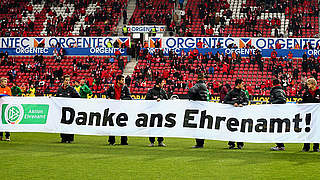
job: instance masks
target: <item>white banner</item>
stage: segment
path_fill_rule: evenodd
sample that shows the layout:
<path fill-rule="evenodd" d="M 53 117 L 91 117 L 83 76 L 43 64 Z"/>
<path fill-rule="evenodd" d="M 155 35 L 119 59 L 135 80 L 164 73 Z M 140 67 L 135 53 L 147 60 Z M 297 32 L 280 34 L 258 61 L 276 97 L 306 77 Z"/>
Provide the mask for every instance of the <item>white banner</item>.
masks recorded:
<path fill-rule="evenodd" d="M 320 142 L 320 104 L 301 104 L 297 105 L 293 104 L 277 105 L 256 105 L 241 107 L 234 107 L 231 105 L 205 102 L 182 100 L 170 100 L 158 102 L 154 101 L 142 101 L 136 100 L 128 101 L 120 100 L 92 99 L 78 99 L 50 97 L 0 97 L 1 109 L 1 116 L 0 131 L 21 132 L 75 133 L 73 134 L 94 135 L 137 136 L 146 137 L 168 137 L 197 138 L 228 141 L 228 140 L 235 141 L 265 143 L 307 143 Z"/>
<path fill-rule="evenodd" d="M 142 26 L 136 25 L 128 25 L 127 28 L 128 28 L 128 32 L 131 33 L 147 33 L 151 32 L 152 28 L 156 27 L 155 28 L 157 33 L 164 33 L 165 31 L 165 26 L 161 26 L 157 25 L 156 26 L 150 25 L 140 25 Z"/>

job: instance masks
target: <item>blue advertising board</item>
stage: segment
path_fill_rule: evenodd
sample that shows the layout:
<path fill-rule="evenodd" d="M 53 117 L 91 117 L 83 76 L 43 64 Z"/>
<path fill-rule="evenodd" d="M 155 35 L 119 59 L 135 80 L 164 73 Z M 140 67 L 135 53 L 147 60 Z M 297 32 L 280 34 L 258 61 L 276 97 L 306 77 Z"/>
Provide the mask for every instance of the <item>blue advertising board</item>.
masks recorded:
<path fill-rule="evenodd" d="M 251 51 L 254 55 L 255 50 L 257 49 L 242 49 L 214 48 L 197 48 L 199 52 L 200 53 L 204 55 L 204 54 L 209 53 L 216 54 L 217 52 L 230 55 L 234 52 L 237 54 L 240 54 L 241 57 L 248 57 Z M 291 52 L 292 53 L 294 58 L 301 58 L 305 52 L 309 58 L 312 54 L 314 57 L 318 57 L 320 54 L 320 50 L 305 50 L 285 49 L 277 49 L 275 50 L 277 53 L 277 57 L 283 57 L 288 56 L 289 52 Z M 191 51 L 195 49 L 193 48 L 148 48 L 149 52 L 149 53 L 153 54 L 155 51 L 159 50 L 163 50 L 165 56 L 169 56 L 169 51 L 171 50 L 179 55 L 181 55 L 182 50 L 186 53 L 190 52 Z M 262 57 L 270 57 L 271 53 L 274 49 L 264 49 L 260 50 Z"/>
<path fill-rule="evenodd" d="M 65 55 L 91 55 L 100 56 L 98 55 L 105 56 L 113 56 L 117 50 L 120 51 L 121 55 L 127 56 L 127 53 L 126 49 L 116 48 L 109 48 L 101 47 L 99 48 L 64 48 Z M 24 55 L 24 56 L 40 54 L 45 55 L 50 55 L 52 56 L 55 49 L 58 53 L 59 52 L 59 48 L 0 48 L 0 52 L 4 52 L 7 51 L 9 55 L 14 55 L 12 56 L 21 55 L 19 56 Z"/>

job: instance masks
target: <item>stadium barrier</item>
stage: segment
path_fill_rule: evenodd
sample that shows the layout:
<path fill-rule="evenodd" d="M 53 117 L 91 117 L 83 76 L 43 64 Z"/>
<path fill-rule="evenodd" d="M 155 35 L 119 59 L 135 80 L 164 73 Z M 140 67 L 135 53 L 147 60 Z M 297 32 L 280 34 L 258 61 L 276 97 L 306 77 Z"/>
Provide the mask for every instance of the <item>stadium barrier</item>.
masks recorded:
<path fill-rule="evenodd" d="M 116 51 L 120 51 L 121 55 L 127 56 L 127 49 L 125 48 L 111 48 L 101 47 L 97 47 L 95 48 L 64 48 L 64 55 L 71 55 L 86 56 L 90 55 L 99 56 L 114 56 Z M 54 53 L 55 49 L 58 53 L 60 48 L 0 48 L 0 53 L 1 51 L 3 52 L 7 51 L 9 55 L 16 56 L 25 56 L 34 55 L 38 54 L 39 56 L 41 54 L 45 56 L 50 56 L 54 55 Z"/>
<path fill-rule="evenodd" d="M 91 55 L 100 56 L 98 55 L 104 56 L 108 55 L 109 56 L 114 55 L 117 50 L 120 51 L 121 55 L 127 56 L 127 52 L 126 48 L 117 48 L 95 47 L 90 48 L 64 48 L 65 55 L 73 55 L 84 56 Z M 9 55 L 16 56 L 21 56 L 21 55 L 25 56 L 39 54 L 46 55 L 50 55 L 52 56 L 55 49 L 59 52 L 59 48 L 33 48 L 27 47 L 29 48 L 0 48 L 0 52 L 4 52 L 7 51 Z M 242 57 L 248 57 L 251 51 L 253 55 L 256 49 L 239 49 L 207 48 L 195 48 L 202 54 L 209 53 L 216 54 L 217 52 L 229 55 L 231 57 L 232 53 L 234 52 Z M 288 56 L 289 52 L 291 52 L 294 58 L 301 58 L 305 52 L 309 58 L 313 54 L 316 58 L 320 54 L 320 50 L 296 50 L 276 49 L 277 57 L 283 57 Z M 148 48 L 149 54 L 154 54 L 158 50 L 163 50 L 165 56 L 169 56 L 169 51 L 171 50 L 179 55 L 183 52 L 187 53 L 195 49 L 189 48 L 172 49 L 166 48 Z M 270 57 L 272 49 L 262 49 L 261 52 L 262 57 Z"/>
<path fill-rule="evenodd" d="M 228 48 L 229 45 L 233 44 L 240 48 L 244 48 L 248 45 L 250 45 L 257 49 L 271 49 L 276 48 L 275 45 L 279 42 L 281 49 L 293 49 L 295 48 L 302 49 L 304 45 L 308 45 L 309 42 L 315 49 L 320 43 L 320 38 L 267 38 L 263 37 L 259 38 L 241 37 L 167 37 L 157 38 L 151 37 L 153 38 L 149 38 L 149 47 L 155 47 L 155 42 L 158 40 L 160 44 L 160 48 L 196 48 L 199 41 L 200 41 L 204 44 L 202 46 L 205 48 L 209 48 L 216 47 L 220 44 L 221 48 Z"/>
<path fill-rule="evenodd" d="M 241 57 L 248 57 L 251 51 L 254 56 L 256 49 L 239 49 L 219 48 L 169 48 L 148 48 L 149 53 L 152 54 L 159 50 L 163 50 L 163 52 L 165 56 L 169 56 L 169 52 L 170 50 L 179 55 L 183 54 L 181 53 L 183 52 L 187 54 L 189 52 L 195 50 L 193 49 L 197 49 L 199 53 L 203 54 L 208 53 L 216 54 L 217 52 L 229 55 L 230 58 L 233 52 L 237 53 L 235 54 L 240 54 Z M 282 56 L 283 57 L 288 56 L 289 52 L 291 52 L 293 56 L 293 58 L 302 58 L 302 57 L 305 52 L 309 58 L 312 54 L 314 57 L 318 57 L 320 54 L 320 50 L 306 50 L 286 49 L 276 49 L 277 55 L 278 58 Z M 262 57 L 268 57 L 270 58 L 272 50 L 274 49 L 262 49 L 260 50 Z"/>
<path fill-rule="evenodd" d="M 93 47 L 98 48 L 107 48 L 108 46 L 108 42 L 112 43 L 113 44 L 116 40 L 119 44 L 119 48 L 123 44 L 125 44 L 128 48 L 131 44 L 130 37 L 0 37 L 0 48 L 36 48 L 40 47 L 45 48 L 55 47 L 59 46 L 63 48 L 89 48 Z"/>
<path fill-rule="evenodd" d="M 227 140 L 235 141 L 261 143 L 274 143 L 278 142 L 291 143 L 311 143 L 318 142 L 320 138 L 320 121 L 319 104 L 303 104 L 265 105 L 238 107 L 233 107 L 232 105 L 194 101 L 179 100 L 161 101 L 136 101 L 92 99 L 45 97 L 4 97 L 0 99 L 1 107 L 1 122 L 0 131 L 23 132 L 71 133 L 89 135 L 107 135 L 126 136 L 195 138 L 228 141 Z"/>
<path fill-rule="evenodd" d="M 251 96 L 249 104 L 251 105 L 268 104 L 269 102 L 270 97 L 268 96 L 258 96 L 254 95 L 256 96 Z M 302 99 L 301 97 L 297 97 L 293 96 L 291 97 L 287 97 L 287 103 L 296 104 L 302 101 Z M 95 99 L 98 98 L 106 99 L 106 97 L 105 93 L 93 93 L 92 95 L 88 95 L 88 99 L 95 98 Z M 132 99 L 137 100 L 145 100 L 146 94 L 142 94 L 132 93 L 131 95 Z M 210 102 L 214 102 L 216 103 L 220 102 L 220 96 L 212 95 L 210 95 Z M 187 99 L 189 98 L 188 95 L 184 94 L 178 94 L 180 95 L 175 95 L 180 99 Z M 56 96 L 52 93 L 50 94 L 46 94 L 42 95 L 45 96 L 49 97 Z M 28 97 L 28 94 L 22 94 L 22 97 Z"/>

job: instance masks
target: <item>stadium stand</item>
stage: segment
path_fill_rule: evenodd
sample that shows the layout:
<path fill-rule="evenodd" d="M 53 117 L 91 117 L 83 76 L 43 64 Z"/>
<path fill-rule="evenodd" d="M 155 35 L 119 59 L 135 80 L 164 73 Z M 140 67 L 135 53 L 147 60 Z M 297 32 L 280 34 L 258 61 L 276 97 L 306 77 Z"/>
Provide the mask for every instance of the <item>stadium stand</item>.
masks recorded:
<path fill-rule="evenodd" d="M 194 36 L 221 36 L 244 37 L 256 36 L 265 37 L 312 37 L 319 33 L 319 28 L 318 15 L 319 9 L 317 0 L 289 1 L 270 1 L 238 0 L 226 1 L 228 0 L 214 1 L 207 1 L 189 0 L 187 4 L 185 15 L 177 31 L 178 33 L 181 26 L 181 32 L 184 32 L 189 29 Z M 186 36 L 186 33 L 182 33 L 181 36 Z"/>
<path fill-rule="evenodd" d="M 167 1 L 148 0 L 140 1 L 142 0 L 137 0 L 136 7 L 134 12 L 129 22 L 129 24 L 135 25 L 139 24 L 140 25 L 146 25 L 144 24 L 151 25 L 169 25 L 171 24 L 173 8 L 174 8 L 174 3 Z"/>
<path fill-rule="evenodd" d="M 2 61 L 1 66 L 0 76 L 5 76 L 9 78 L 9 86 L 11 86 L 12 82 L 16 82 L 18 86 L 25 86 L 27 91 L 31 84 L 34 84 L 37 90 L 36 95 L 48 94 L 54 93 L 60 85 L 62 80 L 61 77 L 65 74 L 70 74 L 73 80 L 78 80 L 84 78 L 88 81 L 88 85 L 92 88 L 94 93 L 103 93 L 106 87 L 114 82 L 114 77 L 119 74 L 122 74 L 127 61 L 126 57 L 121 58 L 120 63 L 115 57 L 109 56 L 104 57 L 102 56 L 95 57 L 83 56 L 66 56 L 59 62 L 52 56 L 34 57 L 30 56 L 9 56 L 7 61 Z M 123 65 L 123 68 L 118 67 Z"/>
<path fill-rule="evenodd" d="M 253 56 L 246 58 L 239 57 L 234 59 L 227 57 L 222 54 L 210 55 L 210 54 L 194 56 L 190 55 L 181 57 L 175 56 L 161 58 L 158 53 L 153 56 L 145 52 L 145 55 L 141 55 L 133 75 L 133 82 L 131 88 L 131 92 L 139 94 L 145 94 L 150 87 L 152 87 L 156 78 L 161 77 L 167 80 L 167 85 L 165 88 L 170 95 L 176 94 L 179 95 L 183 94 L 186 95 L 190 87 L 196 82 L 198 72 L 207 74 L 207 80 L 211 94 L 214 95 L 219 95 L 219 87 L 223 84 L 227 84 L 234 85 L 234 81 L 238 78 L 243 79 L 246 85 L 250 95 L 269 95 L 270 93 L 272 79 L 276 77 L 280 78 L 288 96 L 295 96 L 302 93 L 301 81 L 306 77 L 313 76 L 317 78 L 320 74 L 319 68 L 306 68 L 309 70 L 303 70 L 303 58 L 293 58 L 292 61 L 287 59 L 284 61 L 282 57 L 274 60 L 270 58 L 262 58 L 260 62 Z M 311 57 L 308 61 L 304 61 L 304 62 L 309 64 L 304 66 L 309 67 L 319 67 L 319 62 Z"/>
<path fill-rule="evenodd" d="M 59 1 L 55 0 L 37 1 L 19 1 L 7 0 L 1 2 L 1 8 L 2 10 L 0 18 L 1 26 L 1 36 L 36 36 L 92 36 L 111 35 L 113 31 L 116 27 L 120 18 L 121 13 L 127 4 L 127 0 L 100 0 L 102 1 L 93 0 L 79 1 L 81 0 L 71 1 Z"/>

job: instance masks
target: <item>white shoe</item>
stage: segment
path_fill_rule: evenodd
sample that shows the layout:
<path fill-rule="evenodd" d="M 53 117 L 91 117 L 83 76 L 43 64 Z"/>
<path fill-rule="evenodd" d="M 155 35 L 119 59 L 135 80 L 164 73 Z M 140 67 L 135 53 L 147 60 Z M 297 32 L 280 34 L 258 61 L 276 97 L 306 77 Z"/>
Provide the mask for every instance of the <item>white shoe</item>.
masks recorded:
<path fill-rule="evenodd" d="M 6 138 L 5 141 L 11 141 L 10 138 Z"/>
<path fill-rule="evenodd" d="M 154 147 L 155 146 L 154 143 L 152 143 L 148 145 L 150 147 Z"/>
<path fill-rule="evenodd" d="M 276 147 L 278 146 L 270 148 L 271 151 L 284 151 L 285 149 L 285 147 Z"/>
<path fill-rule="evenodd" d="M 166 147 L 166 145 L 162 142 L 161 142 L 157 145 L 161 147 Z"/>

